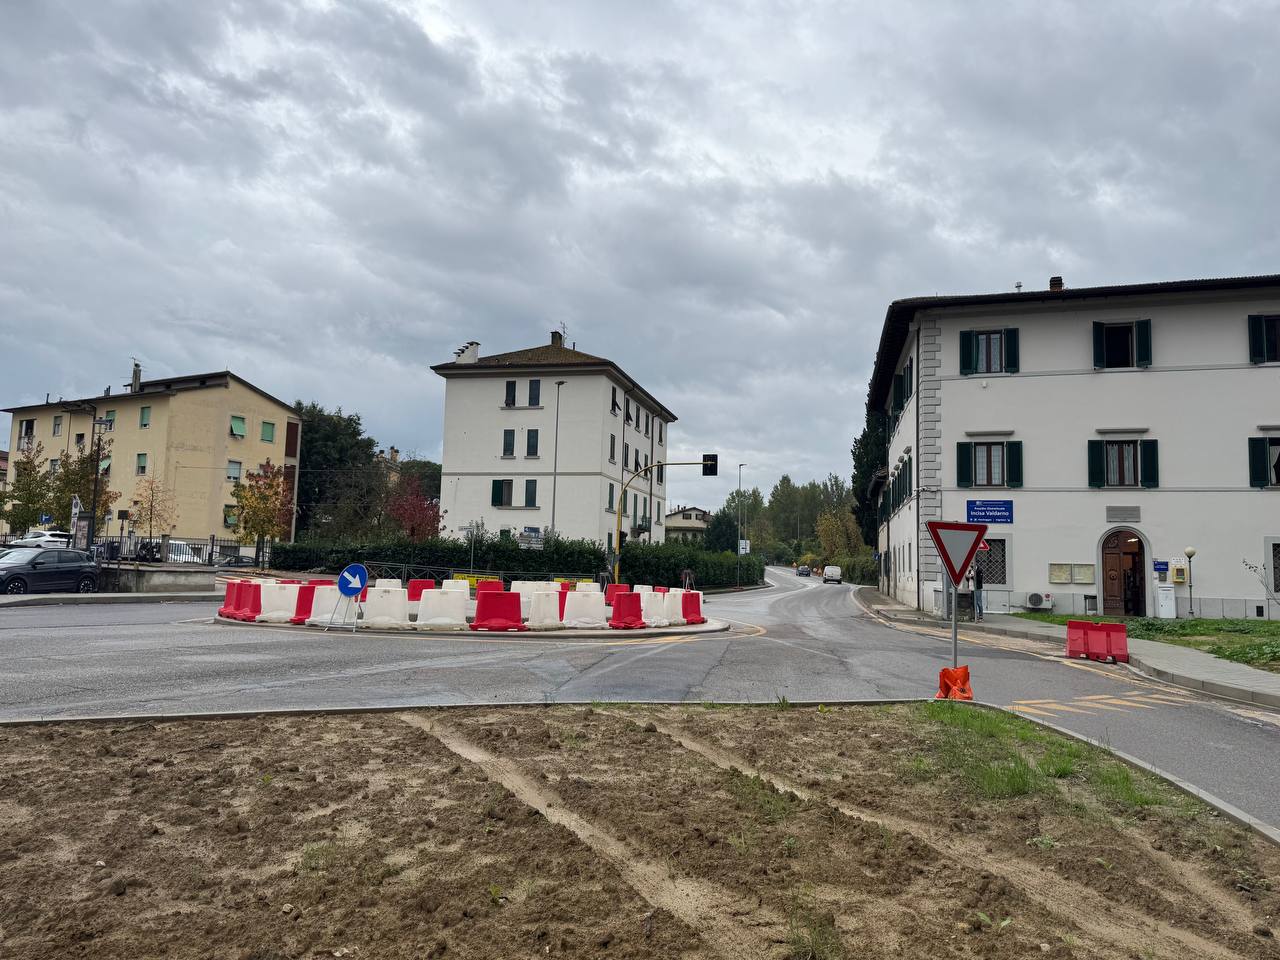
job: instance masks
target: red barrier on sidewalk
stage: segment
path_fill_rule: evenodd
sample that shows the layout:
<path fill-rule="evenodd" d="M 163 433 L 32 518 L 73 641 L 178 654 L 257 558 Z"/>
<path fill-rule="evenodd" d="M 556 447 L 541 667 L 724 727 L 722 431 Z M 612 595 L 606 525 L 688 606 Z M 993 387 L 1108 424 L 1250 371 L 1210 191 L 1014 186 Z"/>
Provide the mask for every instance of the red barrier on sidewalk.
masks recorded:
<path fill-rule="evenodd" d="M 242 581 L 236 580 L 227 582 L 224 603 L 217 612 L 217 616 L 225 618 L 233 618 L 234 614 L 239 606 L 239 598 Z"/>
<path fill-rule="evenodd" d="M 504 591 L 504 586 L 502 580 L 496 580 L 491 579 L 477 581 L 476 588 L 475 587 L 477 598 L 481 592 Z"/>
<path fill-rule="evenodd" d="M 630 585 L 616 584 L 607 584 L 605 588 L 605 602 L 606 606 L 613 606 L 613 599 L 616 595 L 621 593 L 630 592 Z"/>
<path fill-rule="evenodd" d="M 477 609 L 474 621 L 469 628 L 474 631 L 523 631 L 529 628 L 522 622 L 521 611 L 520 594 L 492 589 L 480 591 L 477 596 Z"/>
<path fill-rule="evenodd" d="M 653 586 L 653 592 L 658 593 L 665 593 L 669 592 L 670 587 L 662 586 Z"/>
<path fill-rule="evenodd" d="M 436 585 L 434 579 L 411 579 L 408 581 L 407 594 L 407 599 L 409 603 L 416 603 L 420 601 L 422 593 L 426 590 L 430 590 L 435 589 Z"/>
<path fill-rule="evenodd" d="M 702 624 L 708 622 L 701 612 L 701 592 L 687 591 L 681 595 L 682 609 L 683 618 L 688 625 Z"/>
<path fill-rule="evenodd" d="M 1105 629 L 1107 638 L 1107 652 L 1115 662 L 1129 662 L 1129 656 L 1127 644 L 1127 626 L 1122 623 L 1112 623 L 1103 625 Z"/>
<path fill-rule="evenodd" d="M 232 615 L 232 619 L 248 622 L 253 622 L 261 612 L 261 585 L 257 582 L 247 582 L 242 585 L 237 609 Z"/>
<path fill-rule="evenodd" d="M 311 617 L 315 591 L 318 586 L 314 582 L 300 585 L 297 596 L 294 613 L 289 622 L 296 625 L 302 625 Z"/>
<path fill-rule="evenodd" d="M 639 629 L 647 626 L 642 616 L 642 599 L 640 593 L 627 592 L 615 592 L 613 599 L 613 616 L 608 622 L 611 629 Z"/>
<path fill-rule="evenodd" d="M 969 671 L 968 665 L 955 668 L 944 668 L 940 670 L 939 690 L 934 699 L 973 700 L 973 695 L 970 684 Z"/>
<path fill-rule="evenodd" d="M 1070 658 L 1087 658 L 1087 649 L 1086 636 L 1090 623 L 1085 621 L 1069 620 L 1067 624 L 1066 656 Z"/>

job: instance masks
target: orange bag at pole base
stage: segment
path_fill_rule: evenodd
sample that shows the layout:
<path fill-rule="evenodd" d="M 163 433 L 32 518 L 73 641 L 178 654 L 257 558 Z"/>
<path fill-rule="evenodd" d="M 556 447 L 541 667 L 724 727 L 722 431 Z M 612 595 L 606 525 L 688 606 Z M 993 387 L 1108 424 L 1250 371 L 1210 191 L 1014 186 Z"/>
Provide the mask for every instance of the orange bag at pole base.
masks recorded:
<path fill-rule="evenodd" d="M 955 668 L 944 668 L 940 670 L 939 690 L 934 699 L 973 700 L 973 693 L 970 685 L 969 670 L 968 665 Z"/>

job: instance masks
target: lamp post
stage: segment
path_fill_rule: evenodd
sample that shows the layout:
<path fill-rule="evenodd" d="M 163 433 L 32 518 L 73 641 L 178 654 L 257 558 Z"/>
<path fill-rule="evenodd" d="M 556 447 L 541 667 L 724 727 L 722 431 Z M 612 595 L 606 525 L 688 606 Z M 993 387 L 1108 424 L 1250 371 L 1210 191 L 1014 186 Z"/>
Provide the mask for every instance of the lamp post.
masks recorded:
<path fill-rule="evenodd" d="M 115 423 L 112 419 L 95 417 L 92 422 L 94 458 L 94 478 L 91 501 L 87 550 L 92 553 L 96 531 L 96 518 L 99 494 L 101 467 L 101 453 L 102 447 L 101 438 L 102 428 Z"/>
<path fill-rule="evenodd" d="M 1192 571 L 1192 558 L 1196 555 L 1197 551 L 1194 547 L 1189 546 L 1184 549 L 1184 553 L 1188 561 L 1189 614 L 1189 618 L 1194 618 L 1194 595 Z"/>
<path fill-rule="evenodd" d="M 737 512 L 737 535 L 736 556 L 736 588 L 741 589 L 740 575 L 740 571 L 742 548 L 742 514 L 741 481 L 742 467 L 747 464 L 742 463 L 738 463 Z"/>
<path fill-rule="evenodd" d="M 558 479 L 558 435 L 560 404 L 560 389 L 567 381 L 558 379 L 555 383 L 556 389 L 556 400 L 555 423 L 553 442 L 553 488 L 552 495 L 550 529 L 553 535 L 556 531 L 556 499 Z"/>

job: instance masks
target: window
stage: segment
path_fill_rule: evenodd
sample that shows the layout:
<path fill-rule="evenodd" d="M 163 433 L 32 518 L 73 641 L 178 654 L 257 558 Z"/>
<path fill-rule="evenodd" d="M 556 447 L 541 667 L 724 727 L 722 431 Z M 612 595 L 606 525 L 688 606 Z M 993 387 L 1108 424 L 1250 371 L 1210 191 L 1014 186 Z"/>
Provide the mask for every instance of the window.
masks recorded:
<path fill-rule="evenodd" d="M 617 387 L 613 386 L 611 389 L 611 413 L 616 416 L 618 412 L 619 408 L 617 392 Z"/>
<path fill-rule="evenodd" d="M 532 407 L 540 406 L 540 379 L 530 379 L 528 386 L 528 405 Z"/>
<path fill-rule="evenodd" d="M 17 446 L 19 451 L 31 450 L 34 445 L 34 436 L 35 419 L 27 419 L 19 421 L 18 432 L 18 442 Z"/>
<path fill-rule="evenodd" d="M 650 436 L 651 426 L 651 416 L 646 410 L 645 415 L 645 422 L 644 433 L 646 437 Z"/>
<path fill-rule="evenodd" d="M 502 441 L 502 457 L 514 457 L 515 441 L 515 429 L 504 429 Z"/>
<path fill-rule="evenodd" d="M 508 507 L 512 505 L 513 487 L 513 480 L 509 479 L 494 479 L 492 482 L 491 501 L 491 505 Z"/>
<path fill-rule="evenodd" d="M 1250 485 L 1259 488 L 1274 486 L 1280 487 L 1280 437 L 1254 437 L 1249 439 L 1249 451 Z"/>
<path fill-rule="evenodd" d="M 607 552 L 611 554 L 613 550 L 613 532 L 609 531 L 607 534 Z"/>
<path fill-rule="evenodd" d="M 1152 362 L 1151 320 L 1141 320 L 1131 322 L 1113 323 L 1093 322 L 1094 369 L 1149 367 Z"/>
<path fill-rule="evenodd" d="M 1016 327 L 992 330 L 960 331 L 960 371 L 961 375 L 1008 373 L 1018 373 L 1020 368 L 1019 347 L 1019 331 Z M 907 365 L 905 375 L 908 379 L 913 379 L 914 358 Z M 907 387 L 907 397 L 911 388 Z"/>
<path fill-rule="evenodd" d="M 1116 486 L 1155 488 L 1159 486 L 1158 447 L 1156 439 L 1144 440 L 1089 440 L 1088 458 L 1089 486 L 1097 488 Z"/>
<path fill-rule="evenodd" d="M 975 373 L 994 373 L 1003 372 L 1003 358 L 1002 335 L 1001 331 L 983 331 L 975 334 L 976 362 Z"/>
<path fill-rule="evenodd" d="M 650 457 L 646 454 L 644 458 L 644 466 L 646 470 L 650 467 Z"/>
<path fill-rule="evenodd" d="M 632 500 L 632 517 L 639 519 L 638 493 L 633 493 Z"/>
<path fill-rule="evenodd" d="M 687 512 L 686 512 L 682 514 L 682 519 L 687 520 L 688 520 L 692 519 L 691 514 Z"/>
<path fill-rule="evenodd" d="M 620 494 L 620 503 L 619 505 L 623 516 L 628 515 L 628 500 L 624 490 Z"/>
<path fill-rule="evenodd" d="M 150 427 L 151 423 L 151 406 L 144 406 L 140 408 L 139 415 L 139 427 L 142 429 L 146 429 Z"/>
<path fill-rule="evenodd" d="M 659 420 L 658 423 L 658 442 L 660 445 L 664 443 L 664 426 L 663 422 Z"/>
<path fill-rule="evenodd" d="M 237 527 L 238 522 L 238 507 L 235 505 L 224 505 L 223 516 L 223 523 L 224 527 L 229 529 Z"/>
<path fill-rule="evenodd" d="M 610 434 L 609 451 L 609 462 L 616 462 L 616 435 Z"/>
<path fill-rule="evenodd" d="M 528 429 L 526 437 L 526 457 L 538 457 L 539 431 L 536 429 Z"/>
<path fill-rule="evenodd" d="M 606 510 L 610 512 L 614 511 L 614 485 L 610 482 L 607 486 L 607 501 Z"/>
<path fill-rule="evenodd" d="M 659 464 L 656 469 L 657 475 L 657 481 L 660 486 L 664 483 L 664 478 L 665 464 Z"/>
<path fill-rule="evenodd" d="M 1273 582 L 1273 590 L 1280 593 L 1280 542 L 1272 543 L 1272 553 L 1271 558 Z"/>
<path fill-rule="evenodd" d="M 103 418 L 107 421 L 102 427 L 102 432 L 112 432 L 114 429 L 114 425 L 116 417 L 116 410 L 107 410 Z"/>
<path fill-rule="evenodd" d="M 525 507 L 537 507 L 537 479 L 527 479 L 525 482 Z"/>
<path fill-rule="evenodd" d="M 75 444 L 79 447 L 84 446 L 85 440 L 85 434 L 83 432 L 75 434 Z"/>
<path fill-rule="evenodd" d="M 505 383 L 504 407 L 514 407 L 516 404 L 516 380 L 508 380 Z"/>
<path fill-rule="evenodd" d="M 638 447 L 634 454 L 634 467 L 633 472 L 638 473 L 641 468 L 640 453 Z"/>
<path fill-rule="evenodd" d="M 230 436 L 242 439 L 246 437 L 247 432 L 246 425 L 246 418 L 243 416 L 232 415 L 230 419 Z"/>
<path fill-rule="evenodd" d="M 628 443 L 624 442 L 623 457 L 623 463 L 624 469 L 629 469 L 630 465 L 630 447 Z"/>
<path fill-rule="evenodd" d="M 60 465 L 60 459 L 56 458 L 51 458 L 48 462 L 48 471 L 50 475 L 54 475 L 58 472 Z"/>
<path fill-rule="evenodd" d="M 105 478 L 110 476 L 110 470 L 112 463 L 112 458 L 108 456 L 109 457 L 103 457 L 100 463 L 100 475 Z"/>
<path fill-rule="evenodd" d="M 1138 481 L 1137 464 L 1137 441 L 1105 441 L 1106 457 L 1106 486 L 1137 486 Z"/>
<path fill-rule="evenodd" d="M 226 477 L 227 480 L 233 482 L 240 482 L 242 471 L 242 463 L 239 461 L 230 460 L 227 462 Z"/>
<path fill-rule="evenodd" d="M 985 541 L 989 549 L 985 551 L 979 551 L 975 556 L 973 566 L 983 572 L 984 589 L 992 584 L 1004 585 L 1008 583 L 1007 574 L 1007 540 L 986 537 Z"/>
<path fill-rule="evenodd" d="M 629 424 L 632 422 L 630 402 L 628 398 L 624 398 L 625 410 L 625 422 Z"/>
<path fill-rule="evenodd" d="M 1251 363 L 1259 363 L 1280 362 L 1280 315 L 1256 315 L 1248 317 L 1249 343 L 1249 358 Z"/>
<path fill-rule="evenodd" d="M 60 415 L 54 415 L 53 422 L 52 435 L 56 437 L 62 435 L 63 417 Z"/>
<path fill-rule="evenodd" d="M 297 422 L 288 422 L 286 426 L 285 457 L 296 457 L 298 454 L 299 444 L 300 424 Z"/>
<path fill-rule="evenodd" d="M 977 443 L 973 444 L 974 468 L 974 486 L 1004 486 L 1004 442 L 997 443 Z"/>
<path fill-rule="evenodd" d="M 269 443 L 274 443 L 275 433 L 275 423 L 264 420 L 261 425 L 261 430 L 260 437 L 262 442 Z"/>
<path fill-rule="evenodd" d="M 147 471 L 147 453 L 138 453 L 136 456 L 136 460 L 135 475 L 140 476 L 144 476 Z"/>

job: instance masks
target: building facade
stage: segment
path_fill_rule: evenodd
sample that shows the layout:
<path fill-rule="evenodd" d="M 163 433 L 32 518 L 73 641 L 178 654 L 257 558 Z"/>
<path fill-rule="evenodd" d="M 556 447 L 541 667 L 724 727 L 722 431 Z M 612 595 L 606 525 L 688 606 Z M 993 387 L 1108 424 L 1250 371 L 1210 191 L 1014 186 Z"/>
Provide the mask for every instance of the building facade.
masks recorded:
<path fill-rule="evenodd" d="M 662 543 L 666 479 L 665 463 L 669 442 L 668 429 L 677 417 L 611 361 L 567 347 L 558 331 L 547 345 L 484 357 L 474 341 L 459 349 L 455 360 L 431 368 L 446 380 L 441 492 L 442 528 L 447 535 L 463 536 L 478 522 L 489 534 L 505 532 L 534 544 L 553 529 L 561 537 L 594 540 L 613 553 L 619 513 L 623 537 Z"/>
<path fill-rule="evenodd" d="M 675 541 L 700 544 L 705 541 L 710 516 L 707 511 L 696 507 L 684 506 L 667 513 L 665 522 L 667 539 Z"/>
<path fill-rule="evenodd" d="M 1034 605 L 1064 613 L 1155 616 L 1280 617 L 1280 365 L 1280 275 L 1071 289 L 1054 277 L 1047 291 L 902 300 L 889 306 L 869 391 L 869 409 L 882 414 L 888 429 L 888 458 L 868 491 L 879 506 L 880 589 L 914 607 L 944 611 L 943 571 L 924 524 L 931 519 L 987 522 L 987 550 L 980 553 L 989 610 L 1019 610 Z"/>
<path fill-rule="evenodd" d="M 112 441 L 102 464 L 102 475 L 109 489 L 120 493 L 115 510 L 131 510 L 139 481 L 158 476 L 174 497 L 176 519 L 172 530 L 158 531 L 185 537 L 225 536 L 236 520 L 233 488 L 247 473 L 259 470 L 268 460 L 284 469 L 291 496 L 295 498 L 302 423 L 291 407 L 229 371 L 142 381 L 137 367 L 133 378 L 120 394 L 109 390 L 100 396 L 8 408 L 12 418 L 10 443 L 12 461 L 28 446 L 41 444 L 50 470 L 56 471 L 63 456 L 93 443 L 93 418 L 111 421 L 100 430 L 104 441 Z"/>

